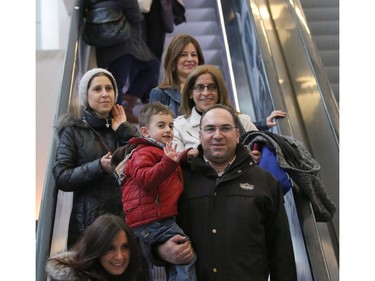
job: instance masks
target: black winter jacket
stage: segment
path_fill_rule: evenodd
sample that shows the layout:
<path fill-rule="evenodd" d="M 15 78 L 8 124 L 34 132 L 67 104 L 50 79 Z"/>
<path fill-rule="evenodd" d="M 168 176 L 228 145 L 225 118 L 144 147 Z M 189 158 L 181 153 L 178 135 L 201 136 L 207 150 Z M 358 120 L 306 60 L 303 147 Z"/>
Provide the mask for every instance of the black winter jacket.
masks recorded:
<path fill-rule="evenodd" d="M 53 168 L 53 173 L 58 190 L 74 192 L 73 206 L 69 224 L 68 243 L 68 247 L 72 246 L 87 226 L 88 226 L 100 215 L 107 213 L 111 213 L 117 215 L 122 215 L 121 191 L 112 174 L 108 174 L 103 171 L 100 164 L 100 158 L 105 155 L 107 151 L 96 135 L 82 119 L 75 118 L 68 113 L 60 118 L 56 126 L 56 131 L 58 135 L 59 141 L 57 150 L 56 161 Z M 137 135 L 136 128 L 126 122 L 120 125 L 116 132 L 112 130 L 110 125 L 111 119 L 103 119 L 96 117 L 86 110 L 84 112 L 84 118 L 102 137 L 111 149 L 113 151 L 120 146 L 124 145 L 132 137 Z"/>
<path fill-rule="evenodd" d="M 177 221 L 180 226 L 191 239 L 193 247 L 197 255 L 196 269 L 198 280 L 235 281 L 267 281 L 269 273 L 272 280 L 287 281 L 297 281 L 294 255 L 288 221 L 284 207 L 281 187 L 274 177 L 265 170 L 252 163 L 248 150 L 240 143 L 237 148 L 236 159 L 220 178 L 212 167 L 205 162 L 202 156 L 191 159 L 191 169 L 184 169 L 184 177 L 185 181 L 183 194 L 180 198 Z M 199 146 L 201 156 L 202 152 L 201 146 Z"/>
<path fill-rule="evenodd" d="M 131 34 L 130 38 L 124 43 L 106 47 L 96 48 L 96 57 L 98 66 L 104 68 L 108 68 L 111 63 L 123 55 L 131 55 L 141 61 L 147 61 L 157 60 L 156 56 L 153 54 L 144 41 L 145 37 L 142 26 L 143 16 L 139 8 L 137 0 L 117 0 L 113 1 L 105 0 L 86 0 L 88 10 L 93 5 L 103 5 L 102 2 L 117 2 L 123 9 L 126 17 L 130 24 Z"/>

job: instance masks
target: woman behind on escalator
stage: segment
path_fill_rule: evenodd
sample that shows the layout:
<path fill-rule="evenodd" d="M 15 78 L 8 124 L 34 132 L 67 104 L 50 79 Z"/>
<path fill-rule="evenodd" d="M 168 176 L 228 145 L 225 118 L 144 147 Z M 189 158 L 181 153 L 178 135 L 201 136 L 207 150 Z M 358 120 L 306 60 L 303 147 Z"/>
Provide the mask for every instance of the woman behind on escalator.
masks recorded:
<path fill-rule="evenodd" d="M 123 105 L 129 122 L 134 123 L 138 123 L 138 118 L 133 111 L 134 106 L 147 96 L 153 87 L 157 86 L 159 71 L 159 60 L 148 47 L 145 41 L 146 36 L 143 29 L 143 23 L 144 17 L 141 12 L 137 0 L 86 0 L 86 9 L 90 9 L 98 6 L 103 7 L 103 6 L 116 4 L 123 9 L 127 20 L 130 26 L 130 38 L 123 43 L 104 47 L 98 47 L 95 49 L 96 53 L 96 58 L 98 67 L 107 69 L 114 76 L 117 83 L 118 93 L 116 100 L 117 104 Z"/>
<path fill-rule="evenodd" d="M 178 34 L 173 38 L 168 47 L 165 54 L 163 68 L 164 66 L 164 76 L 161 84 L 157 87 L 151 90 L 149 103 L 157 101 L 170 107 L 174 114 L 175 118 L 181 114 L 179 109 L 181 104 L 181 93 L 188 75 L 196 68 L 196 66 L 204 64 L 205 62 L 201 47 L 195 38 L 186 34 Z"/>

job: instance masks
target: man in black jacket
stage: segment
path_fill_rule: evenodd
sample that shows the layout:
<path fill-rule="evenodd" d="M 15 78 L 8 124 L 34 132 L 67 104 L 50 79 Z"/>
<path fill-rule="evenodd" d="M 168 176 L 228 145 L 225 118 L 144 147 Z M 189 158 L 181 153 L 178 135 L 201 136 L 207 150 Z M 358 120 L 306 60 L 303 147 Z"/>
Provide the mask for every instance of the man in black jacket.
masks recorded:
<path fill-rule="evenodd" d="M 199 157 L 191 159 L 191 167 L 184 170 L 185 186 L 179 205 L 178 223 L 192 240 L 181 244 L 182 237 L 176 236 L 159 246 L 154 248 L 161 259 L 174 263 L 185 263 L 193 257 L 195 252 L 197 256 L 196 268 L 198 280 L 239 281 L 251 280 L 262 281 L 270 280 L 287 281 L 297 280 L 293 248 L 280 185 L 268 172 L 254 164 L 247 149 L 239 141 L 239 131 L 236 125 L 234 111 L 222 105 L 216 105 L 203 113 L 200 125 L 200 136 Z"/>

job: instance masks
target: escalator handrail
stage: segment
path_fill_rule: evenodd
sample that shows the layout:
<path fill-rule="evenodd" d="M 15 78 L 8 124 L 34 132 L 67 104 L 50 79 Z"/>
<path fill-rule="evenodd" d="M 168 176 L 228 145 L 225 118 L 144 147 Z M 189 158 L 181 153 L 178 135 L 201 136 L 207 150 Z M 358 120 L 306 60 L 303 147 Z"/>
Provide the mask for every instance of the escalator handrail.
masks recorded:
<path fill-rule="evenodd" d="M 36 281 L 45 281 L 47 278 L 45 271 L 45 264 L 50 252 L 52 235 L 54 224 L 54 220 L 56 208 L 57 196 L 57 190 L 52 173 L 52 166 L 54 162 L 56 150 L 56 142 L 52 141 L 46 172 L 41 204 L 37 227 L 36 240 Z M 56 112 L 55 119 L 62 114 L 67 112 L 71 103 L 73 94 L 73 86 L 74 78 L 76 75 L 75 71 L 78 59 L 79 31 L 83 17 L 82 15 L 84 0 L 77 0 L 73 8 L 71 19 L 69 36 L 64 61 L 64 66 L 62 78 L 60 94 L 58 98 L 58 107 Z"/>
<path fill-rule="evenodd" d="M 305 45 L 306 51 L 309 55 L 309 56 L 316 79 L 320 88 L 320 92 L 322 97 L 322 102 L 324 103 L 332 129 L 336 138 L 336 142 L 339 147 L 339 108 L 337 102 L 335 98 L 327 75 L 324 69 L 324 65 L 318 51 L 313 39 L 306 20 L 300 0 L 294 0 L 289 2 L 293 4 L 293 11 L 296 18 L 297 27 L 303 40 L 302 41 Z"/>

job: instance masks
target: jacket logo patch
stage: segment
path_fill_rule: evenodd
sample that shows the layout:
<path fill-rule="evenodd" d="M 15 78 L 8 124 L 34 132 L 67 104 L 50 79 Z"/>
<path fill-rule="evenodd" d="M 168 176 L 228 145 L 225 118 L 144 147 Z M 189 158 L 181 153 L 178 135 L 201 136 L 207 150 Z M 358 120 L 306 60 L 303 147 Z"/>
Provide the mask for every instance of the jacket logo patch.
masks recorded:
<path fill-rule="evenodd" d="M 253 190 L 254 188 L 255 187 L 251 184 L 247 183 L 240 183 L 240 187 L 245 190 Z"/>
<path fill-rule="evenodd" d="M 148 237 L 150 233 L 146 230 L 141 230 L 143 231 L 139 234 L 144 238 L 147 238 Z"/>

